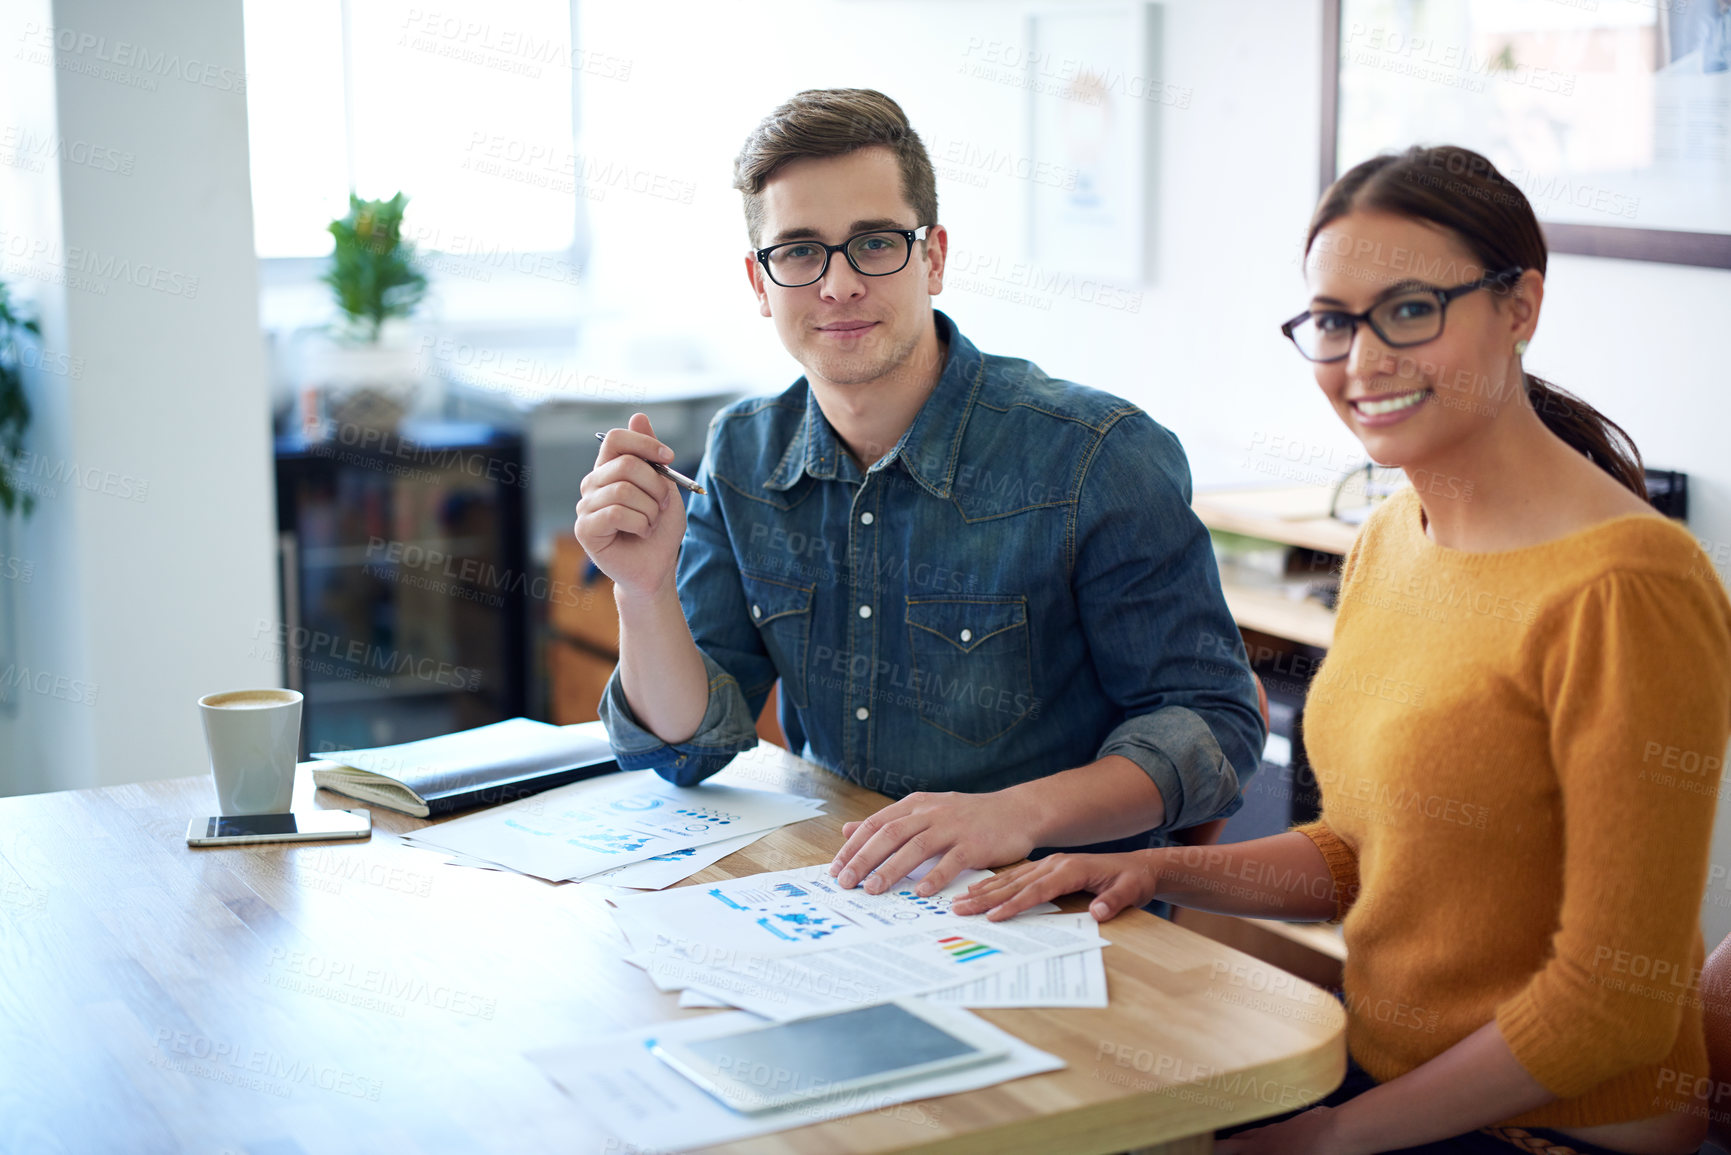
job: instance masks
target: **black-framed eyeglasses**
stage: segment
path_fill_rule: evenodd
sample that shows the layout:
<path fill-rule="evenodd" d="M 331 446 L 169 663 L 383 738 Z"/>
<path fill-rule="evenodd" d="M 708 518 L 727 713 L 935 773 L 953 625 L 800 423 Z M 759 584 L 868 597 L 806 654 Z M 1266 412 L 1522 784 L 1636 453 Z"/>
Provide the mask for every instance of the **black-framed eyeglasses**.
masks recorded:
<path fill-rule="evenodd" d="M 1350 352 L 1358 324 L 1365 323 L 1390 348 L 1404 348 L 1423 344 L 1441 335 L 1449 301 L 1486 287 L 1506 288 L 1525 271 L 1521 266 L 1513 266 L 1496 273 L 1449 288 L 1410 286 L 1395 289 L 1365 312 L 1355 313 L 1325 309 L 1309 310 L 1284 323 L 1280 328 L 1304 357 L 1313 362 L 1326 363 L 1343 360 Z"/>
<path fill-rule="evenodd" d="M 817 240 L 796 240 L 758 249 L 755 254 L 773 282 L 783 287 L 794 288 L 807 286 L 821 280 L 827 272 L 832 255 L 840 251 L 855 271 L 865 276 L 885 276 L 900 272 L 909 262 L 914 241 L 925 241 L 929 226 L 921 226 L 912 230 L 880 229 L 855 234 L 839 245 L 829 245 Z"/>

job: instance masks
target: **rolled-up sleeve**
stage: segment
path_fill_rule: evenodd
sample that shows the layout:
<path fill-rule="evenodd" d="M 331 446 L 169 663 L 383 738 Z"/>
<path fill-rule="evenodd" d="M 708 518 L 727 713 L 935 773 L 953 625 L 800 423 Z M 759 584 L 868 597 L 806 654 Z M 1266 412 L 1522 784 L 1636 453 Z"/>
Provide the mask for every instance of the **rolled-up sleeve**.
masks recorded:
<path fill-rule="evenodd" d="M 678 785 L 694 785 L 723 768 L 736 754 L 757 744 L 754 720 L 736 680 L 709 656 L 700 652 L 708 675 L 708 704 L 698 731 L 687 742 L 668 744 L 639 724 L 625 696 L 617 669 L 609 679 L 600 704 L 600 714 L 608 732 L 615 758 L 622 770 L 654 769 L 664 778 Z"/>
<path fill-rule="evenodd" d="M 1167 817 L 1161 829 L 1178 829 L 1232 813 L 1242 805 L 1240 778 L 1205 719 L 1195 711 L 1178 706 L 1170 706 L 1125 720 L 1107 736 L 1096 756 L 1120 755 L 1134 762 L 1149 776 L 1160 792 Z"/>
<path fill-rule="evenodd" d="M 1242 786 L 1258 768 L 1266 735 L 1240 634 L 1224 599 L 1208 533 L 1191 509 L 1188 463 L 1175 437 L 1138 410 L 1122 415 L 1103 435 L 1081 478 L 1071 563 L 1081 622 L 1102 687 L 1124 716 L 1100 744 L 1095 757 L 1118 754 L 1142 767 L 1161 793 L 1165 815 L 1161 831 L 1191 826 L 1234 813 L 1242 804 Z"/>

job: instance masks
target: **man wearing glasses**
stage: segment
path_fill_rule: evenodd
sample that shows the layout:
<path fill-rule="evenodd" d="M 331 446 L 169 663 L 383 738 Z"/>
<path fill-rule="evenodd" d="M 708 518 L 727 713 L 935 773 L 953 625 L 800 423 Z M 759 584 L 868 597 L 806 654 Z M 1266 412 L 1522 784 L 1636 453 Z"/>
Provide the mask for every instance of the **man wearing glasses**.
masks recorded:
<path fill-rule="evenodd" d="M 1176 439 L 1131 403 L 1048 376 L 1026 361 L 983 355 L 930 301 L 942 288 L 948 233 L 937 221 L 935 178 L 924 147 L 894 100 L 869 89 L 801 92 L 757 126 L 735 164 L 753 248 L 745 267 L 760 308 L 806 374 L 782 394 L 733 404 L 712 421 L 697 494 L 688 506 L 653 464 L 672 460 L 642 415 L 608 433 L 577 508 L 576 537 L 615 585 L 621 621 L 620 662 L 600 705 L 620 765 L 695 784 L 755 743 L 754 719 L 779 678 L 781 724 L 791 749 L 847 778 L 900 800 L 850 828 L 832 869 L 844 884 L 881 893 L 927 859 L 939 859 L 917 885 L 923 895 L 944 887 L 960 870 L 1014 863 L 1039 847 L 1163 845 L 1166 833 L 1234 812 L 1265 739 L 1256 692 L 1221 591 L 1207 533 L 1190 511 L 1188 466 Z"/>

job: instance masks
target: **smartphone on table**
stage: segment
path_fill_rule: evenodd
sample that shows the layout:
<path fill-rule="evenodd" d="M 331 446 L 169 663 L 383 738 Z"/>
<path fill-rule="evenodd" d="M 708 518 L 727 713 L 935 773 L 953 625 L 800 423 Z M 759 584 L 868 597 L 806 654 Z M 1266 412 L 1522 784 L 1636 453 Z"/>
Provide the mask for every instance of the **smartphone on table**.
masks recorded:
<path fill-rule="evenodd" d="M 749 1114 L 921 1077 L 1003 1058 L 1009 1049 L 979 1018 L 953 1008 L 909 1000 L 882 1003 L 698 1039 L 645 1040 L 652 1054 L 728 1107 Z"/>
<path fill-rule="evenodd" d="M 269 843 L 369 838 L 371 830 L 371 811 L 364 809 L 328 809 L 298 812 L 219 816 L 196 818 L 190 820 L 186 840 L 190 847 L 207 847 Z"/>

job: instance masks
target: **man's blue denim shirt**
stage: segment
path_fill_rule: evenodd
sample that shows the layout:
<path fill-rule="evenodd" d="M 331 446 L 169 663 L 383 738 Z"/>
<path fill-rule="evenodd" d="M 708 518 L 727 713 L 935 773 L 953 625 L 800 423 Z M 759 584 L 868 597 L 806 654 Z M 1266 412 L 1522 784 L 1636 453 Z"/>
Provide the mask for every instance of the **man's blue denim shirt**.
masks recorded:
<path fill-rule="evenodd" d="M 1163 795 L 1166 831 L 1230 814 L 1241 805 L 1240 783 L 1256 770 L 1265 735 L 1248 666 L 1218 657 L 1243 650 L 1224 600 L 1207 532 L 1190 509 L 1189 467 L 1177 439 L 1137 407 L 1115 396 L 1051 378 L 1027 361 L 982 355 L 942 313 L 935 314 L 949 353 L 940 381 L 901 441 L 862 475 L 814 401 L 804 377 L 779 396 L 739 401 L 714 417 L 699 479 L 710 492 L 692 496 L 676 578 L 683 608 L 710 675 L 708 708 L 696 735 L 668 746 L 636 723 L 615 671 L 600 708 L 621 768 L 652 768 L 679 785 L 698 782 L 756 743 L 754 721 L 777 678 L 782 682 L 779 719 L 791 750 L 861 785 L 898 798 L 914 791 L 992 791 L 1118 754 L 1140 765 Z M 1142 835 L 1129 845 L 1165 843 Z"/>

